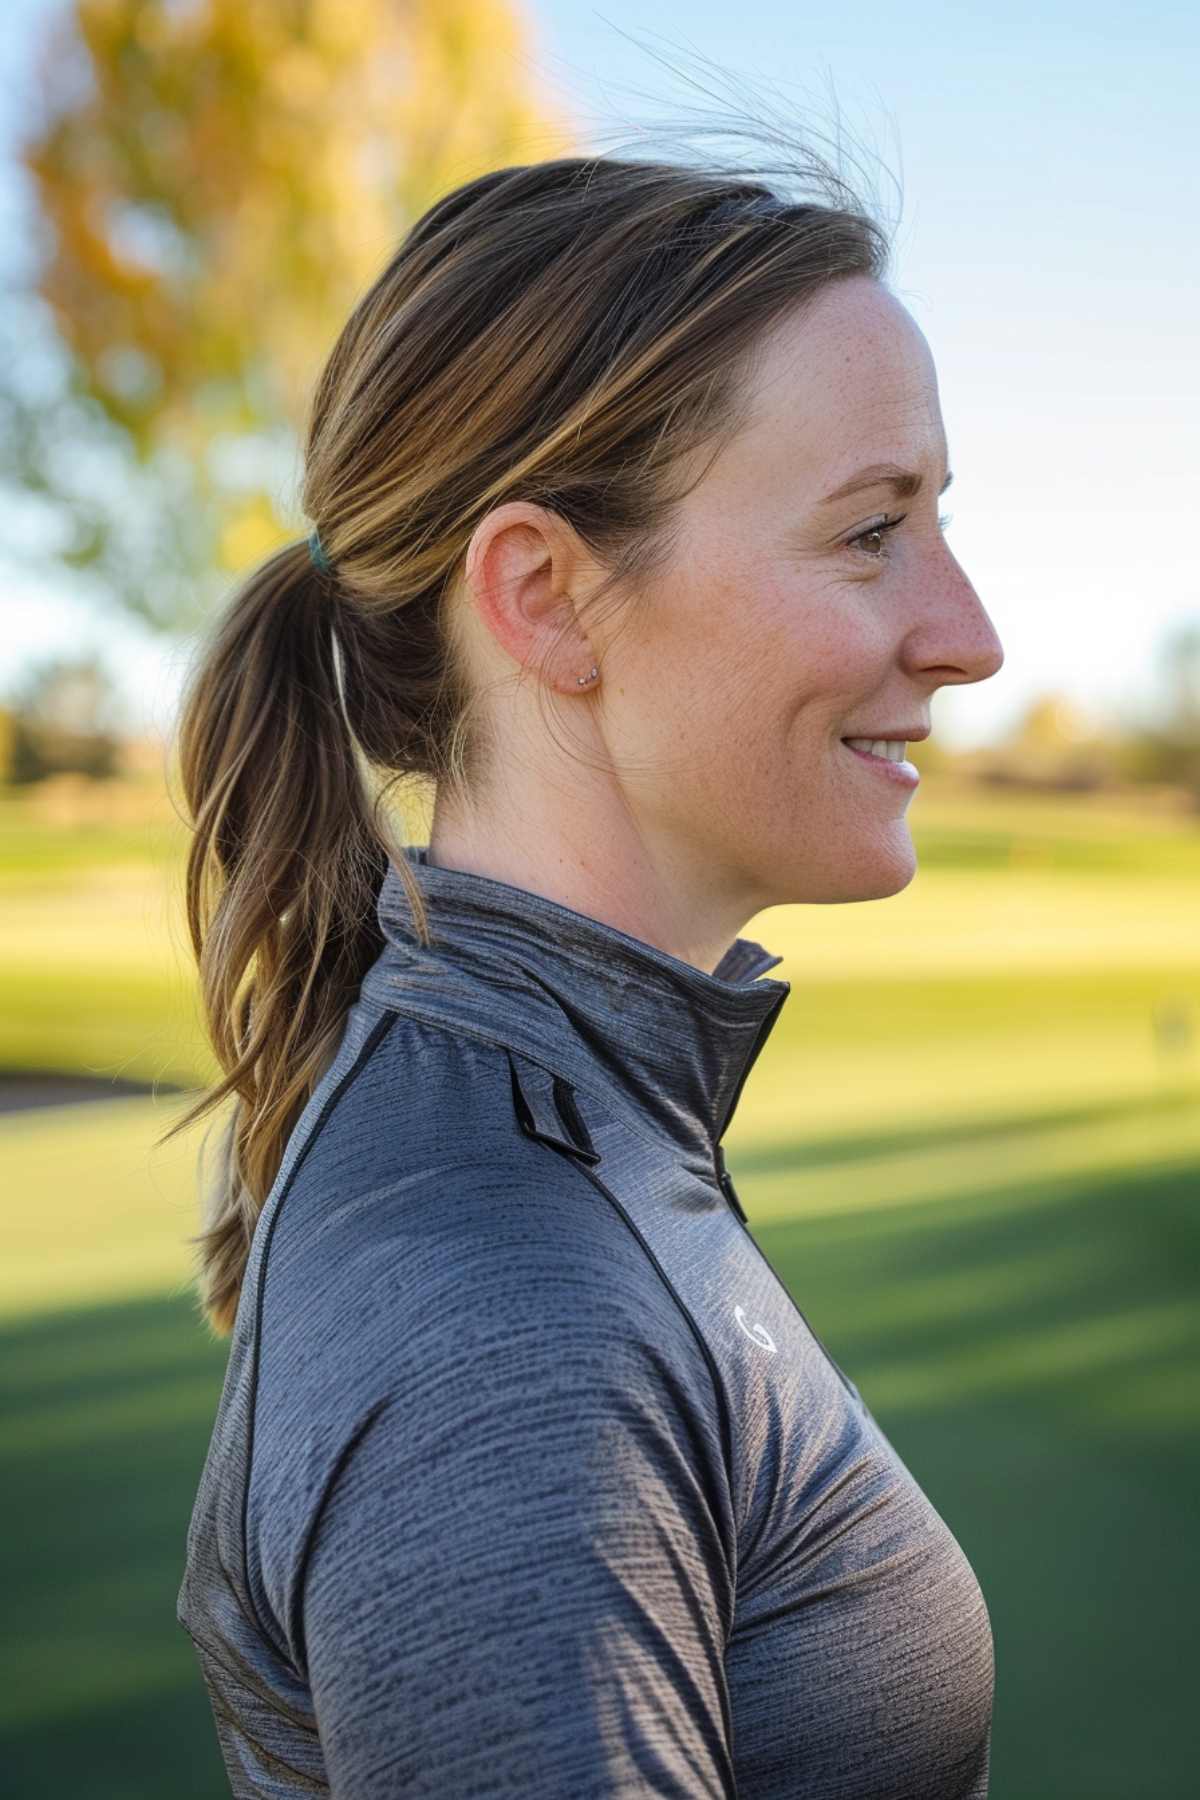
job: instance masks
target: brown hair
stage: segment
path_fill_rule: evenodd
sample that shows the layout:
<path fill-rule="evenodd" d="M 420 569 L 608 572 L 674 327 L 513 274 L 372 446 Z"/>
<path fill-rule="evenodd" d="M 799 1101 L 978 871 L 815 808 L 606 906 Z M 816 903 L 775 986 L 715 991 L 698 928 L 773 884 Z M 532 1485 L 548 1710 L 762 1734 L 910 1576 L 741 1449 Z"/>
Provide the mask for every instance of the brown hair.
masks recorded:
<path fill-rule="evenodd" d="M 429 926 L 411 871 L 378 811 L 393 779 L 425 778 L 459 795 L 475 791 L 489 748 L 446 604 L 475 528 L 491 507 L 516 498 L 540 503 L 563 517 L 605 566 L 604 594 L 630 591 L 670 555 L 682 460 L 691 449 L 726 442 L 742 425 L 743 378 L 765 328 L 840 278 L 885 276 L 890 238 L 841 176 L 810 150 L 801 168 L 826 198 L 797 201 L 733 168 L 601 156 L 565 157 L 492 171 L 447 193 L 417 221 L 344 325 L 315 388 L 304 448 L 302 500 L 333 569 L 315 567 L 304 538 L 273 553 L 242 582 L 205 645 L 180 707 L 179 764 L 194 835 L 186 864 L 186 908 L 209 1034 L 225 1077 L 164 1136 L 168 1137 L 235 1095 L 198 1243 L 201 1308 L 218 1335 L 231 1331 L 253 1232 L 295 1122 L 336 1052 L 348 1009 L 383 942 L 374 907 L 390 856 L 404 881 L 421 942 Z"/>

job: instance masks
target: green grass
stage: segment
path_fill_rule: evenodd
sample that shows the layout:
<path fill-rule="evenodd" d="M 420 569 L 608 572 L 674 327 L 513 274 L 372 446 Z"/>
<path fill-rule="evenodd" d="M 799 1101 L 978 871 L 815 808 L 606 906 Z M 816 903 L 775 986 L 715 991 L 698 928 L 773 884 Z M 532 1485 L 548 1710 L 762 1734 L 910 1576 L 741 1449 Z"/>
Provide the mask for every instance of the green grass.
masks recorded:
<path fill-rule="evenodd" d="M 983 1589 L 992 1621 L 997 1668 L 991 1793 L 1000 1800 L 1168 1800 L 1191 1785 L 1189 1741 L 1194 1667 L 1192 1615 L 1200 1576 L 1194 1502 L 1200 1475 L 1200 1310 L 1199 1093 L 1183 1104 L 1132 1111 L 1123 1122 L 1143 1153 L 1119 1172 L 999 1179 L 977 1192 L 978 1151 L 962 1141 L 929 1146 L 959 1166 L 960 1181 L 931 1200 L 802 1216 L 760 1224 L 756 1178 L 738 1182 L 759 1242 L 835 1359 L 854 1379 L 882 1427 L 964 1547 Z M 843 1144 L 835 1170 L 807 1163 L 801 1187 L 817 1179 L 853 1190 L 859 1165 L 853 1144 Z M 864 1146 L 872 1187 L 889 1182 L 888 1152 Z M 1057 1128 L 1089 1138 L 1087 1118 Z M 1169 1124 L 1172 1149 L 1159 1158 L 1160 1133 Z M 903 1163 L 894 1170 L 898 1187 L 912 1187 Z"/>
<path fill-rule="evenodd" d="M 782 955 L 793 992 L 742 1096 L 726 1147 L 758 1243 L 971 1558 L 991 1614 L 998 1663 L 991 1800 L 1172 1800 L 1190 1786 L 1190 1615 L 1198 1594 L 1193 1502 L 1200 1470 L 1200 929 L 1200 831 L 1194 823 L 1087 802 L 957 795 L 929 784 L 912 809 L 921 872 L 904 893 L 868 906 L 774 908 L 745 929 Z M 5 1502 L 0 1571 L 20 1653 L 0 1689 L 0 1750 L 13 1791 L 104 1800 L 217 1799 L 228 1792 L 192 1647 L 173 1619 L 187 1530 L 228 1352 L 198 1325 L 188 1285 L 198 1129 L 160 1150 L 154 1143 L 185 1102 L 163 1094 L 0 1117 L 7 1253 L 0 1265 L 0 1474 Z M 178 906 L 179 857 L 149 854 L 145 830 L 71 850 L 0 807 L 0 842 L 20 847 L 0 892 L 11 929 L 0 952 L 0 1063 L 194 1081 L 209 1077 Z M 1162 1030 L 1164 1008 L 1184 1023 L 1173 1038 Z"/>
<path fill-rule="evenodd" d="M 0 1693 L 0 1744 L 12 1793 L 87 1800 L 215 1800 L 229 1793 L 192 1647 L 173 1617 L 187 1526 L 227 1354 L 198 1329 L 185 1300 L 157 1298 L 86 1306 L 24 1318 L 0 1330 L 0 1469 L 7 1519 L 0 1554 L 12 1655 Z"/>
<path fill-rule="evenodd" d="M 205 1123 L 161 1146 L 156 1143 L 193 1096 L 138 1098 L 39 1108 L 0 1116 L 0 1148 L 8 1193 L 29 1203 L 6 1207 L 5 1231 L 6 1253 L 0 1268 L 0 1319 L 12 1320 L 59 1307 L 186 1292 L 190 1255 L 186 1239 L 198 1229 L 194 1187 L 195 1156 Z"/>

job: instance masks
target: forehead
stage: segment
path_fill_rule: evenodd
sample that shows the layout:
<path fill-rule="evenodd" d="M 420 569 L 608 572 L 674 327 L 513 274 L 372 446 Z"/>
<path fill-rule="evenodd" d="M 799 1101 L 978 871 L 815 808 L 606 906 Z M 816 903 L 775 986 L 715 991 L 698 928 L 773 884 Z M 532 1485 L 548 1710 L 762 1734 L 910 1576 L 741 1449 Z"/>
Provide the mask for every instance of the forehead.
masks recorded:
<path fill-rule="evenodd" d="M 906 309 L 883 285 L 869 278 L 855 277 L 830 284 L 805 311 L 784 316 L 761 341 L 751 373 L 752 407 L 749 423 L 730 446 L 728 474 L 735 479 L 756 467 L 760 481 L 769 467 L 784 473 L 795 497 L 797 482 L 813 497 L 833 488 L 865 464 L 891 460 L 912 468 L 926 464 L 939 475 L 946 448 L 933 361 L 924 336 Z"/>

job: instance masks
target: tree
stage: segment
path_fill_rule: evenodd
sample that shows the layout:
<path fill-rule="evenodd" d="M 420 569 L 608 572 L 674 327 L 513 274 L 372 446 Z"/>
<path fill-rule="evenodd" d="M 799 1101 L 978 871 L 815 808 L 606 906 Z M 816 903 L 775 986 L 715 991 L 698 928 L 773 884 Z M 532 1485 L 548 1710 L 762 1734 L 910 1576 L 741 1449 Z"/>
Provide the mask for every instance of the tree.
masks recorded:
<path fill-rule="evenodd" d="M 1113 779 L 1117 771 L 1116 751 L 1107 730 L 1064 694 L 1047 690 L 1031 699 L 1004 743 L 984 759 L 986 780 L 1072 790 L 1096 788 Z"/>
<path fill-rule="evenodd" d="M 1129 729 L 1124 763 L 1132 780 L 1171 784 L 1187 792 L 1192 810 L 1200 814 L 1200 616 L 1192 615 L 1171 627 L 1160 642 L 1157 660 L 1164 702 L 1149 719 L 1139 715 Z"/>
<path fill-rule="evenodd" d="M 100 778 L 111 776 L 116 770 L 123 721 L 112 680 L 95 653 L 77 657 L 49 656 L 27 669 L 13 698 L 12 717 L 13 732 L 8 774 L 15 785 L 33 782 L 50 775 L 71 772 Z"/>
<path fill-rule="evenodd" d="M 1195 743 L 1200 740 L 1200 614 L 1184 619 L 1169 630 L 1160 646 L 1159 663 L 1168 695 L 1167 721 L 1171 729 L 1181 738 Z"/>
<path fill-rule="evenodd" d="M 49 561 L 93 576 L 101 593 L 156 628 L 186 632 L 200 623 L 231 575 L 298 530 L 291 491 L 308 391 L 346 314 L 412 222 L 438 194 L 494 165 L 569 150 L 567 124 L 553 117 L 527 81 L 523 24 L 505 0 L 195 0 L 185 8 L 151 0 L 72 0 L 41 47 L 35 124 L 20 151 L 36 197 L 35 259 L 24 306 L 9 307 L 0 406 L 0 476 L 42 502 L 58 533 Z M 28 355 L 40 330 L 53 355 Z"/>

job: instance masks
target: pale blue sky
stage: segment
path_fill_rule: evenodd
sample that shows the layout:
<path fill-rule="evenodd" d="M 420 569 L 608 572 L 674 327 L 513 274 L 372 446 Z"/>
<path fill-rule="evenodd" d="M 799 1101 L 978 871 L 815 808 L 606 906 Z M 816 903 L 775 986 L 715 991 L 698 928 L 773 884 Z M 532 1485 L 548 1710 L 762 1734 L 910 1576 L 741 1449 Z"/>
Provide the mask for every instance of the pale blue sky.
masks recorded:
<path fill-rule="evenodd" d="M 685 78 L 707 79 L 698 55 L 751 86 L 748 96 L 830 130 L 836 107 L 853 144 L 877 152 L 903 189 L 881 173 L 878 193 L 898 225 L 892 285 L 924 331 L 936 361 L 955 482 L 945 501 L 951 544 L 987 606 L 1006 649 L 1005 667 L 986 684 L 942 693 L 934 700 L 934 729 L 950 744 L 982 743 L 1007 726 L 1033 693 L 1054 685 L 1099 717 L 1152 703 L 1158 646 L 1169 624 L 1200 616 L 1194 489 L 1200 470 L 1200 260 L 1196 224 L 1200 169 L 1200 14 L 1194 6 L 1049 0 L 1044 4 L 802 7 L 793 0 L 745 0 L 735 7 L 704 0 L 657 0 L 649 27 L 640 0 L 526 0 L 534 67 L 602 149 L 647 123 L 738 109 L 737 86 L 698 95 Z M 182 654 L 162 652 L 61 585 L 36 592 L 1 566 L 6 594 L 0 684 L 36 649 L 94 643 L 123 677 L 136 715 L 161 721 L 172 705 Z M 57 0 L 6 0 L 0 95 L 0 262 L 10 268 L 26 213 L 7 152 L 21 104 L 31 33 Z M 654 59 L 686 65 L 681 77 Z"/>

